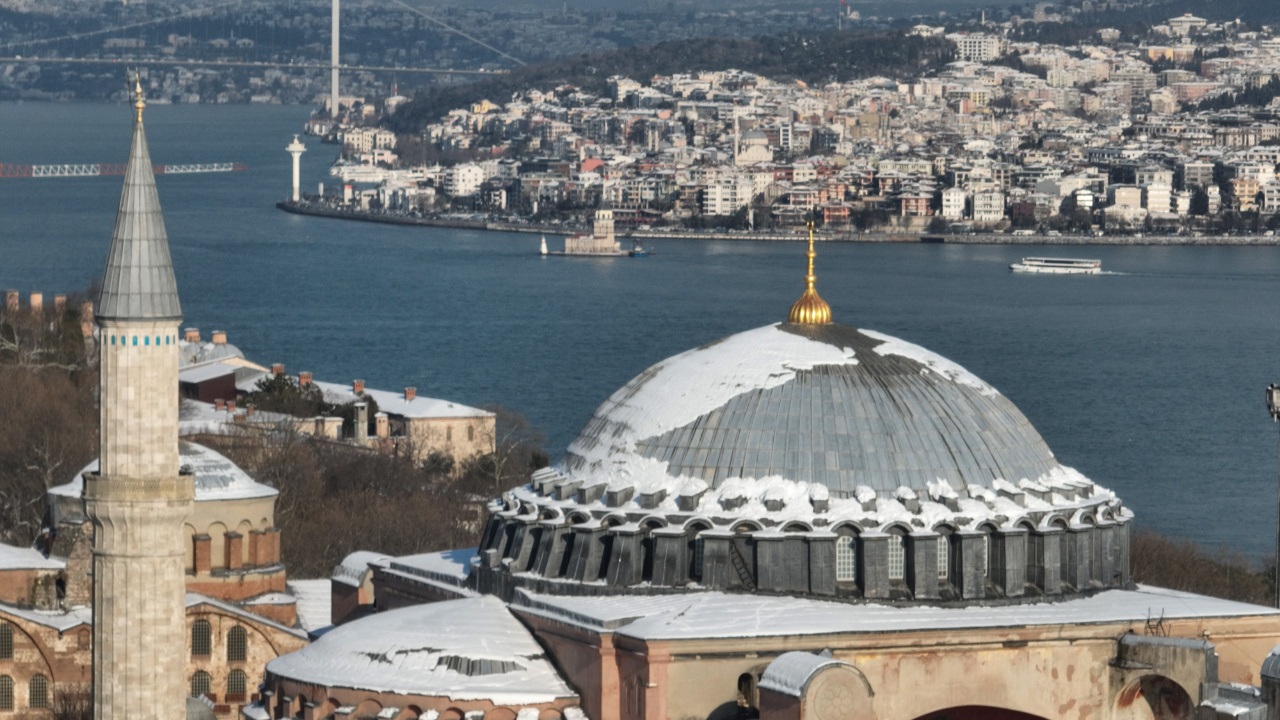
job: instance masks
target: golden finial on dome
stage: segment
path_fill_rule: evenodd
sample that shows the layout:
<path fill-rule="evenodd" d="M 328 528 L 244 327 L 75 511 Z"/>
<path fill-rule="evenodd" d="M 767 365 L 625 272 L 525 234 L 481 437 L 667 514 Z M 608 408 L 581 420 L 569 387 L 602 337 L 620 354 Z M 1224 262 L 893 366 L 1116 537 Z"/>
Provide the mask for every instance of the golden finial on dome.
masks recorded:
<path fill-rule="evenodd" d="M 788 318 L 788 323 L 799 324 L 826 324 L 831 322 L 831 308 L 818 294 L 815 287 L 816 277 L 814 273 L 814 260 L 816 256 L 814 249 L 814 225 L 811 221 L 808 225 L 809 234 L 808 261 L 808 271 L 806 277 L 807 286 L 802 296 L 791 308 Z"/>
<path fill-rule="evenodd" d="M 139 124 L 142 120 L 142 114 L 145 107 L 145 102 L 143 98 L 143 92 L 140 81 L 140 73 L 135 71 L 135 90 L 136 100 L 134 104 L 136 111 L 136 119 Z"/>

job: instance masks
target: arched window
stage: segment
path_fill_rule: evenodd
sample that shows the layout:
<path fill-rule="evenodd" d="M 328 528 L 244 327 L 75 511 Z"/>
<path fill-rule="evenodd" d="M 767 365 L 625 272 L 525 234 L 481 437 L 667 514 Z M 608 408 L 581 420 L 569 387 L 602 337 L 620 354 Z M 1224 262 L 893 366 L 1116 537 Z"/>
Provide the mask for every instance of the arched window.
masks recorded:
<path fill-rule="evenodd" d="M 236 669 L 232 669 L 228 675 L 226 691 L 228 695 L 240 695 L 242 698 L 246 692 L 247 680 L 246 675 L 243 670 Z"/>
<path fill-rule="evenodd" d="M 705 541 L 700 532 L 695 537 L 693 541 L 692 554 L 690 568 L 691 577 L 696 580 L 700 581 L 703 576 L 703 567 L 705 552 Z"/>
<path fill-rule="evenodd" d="M 191 653 L 193 657 L 206 657 L 211 654 L 212 636 L 210 623 L 204 620 L 197 620 L 192 624 L 191 647 Z"/>
<path fill-rule="evenodd" d="M 32 709 L 45 709 L 49 707 L 49 694 L 48 681 L 46 677 L 40 674 L 36 674 L 30 679 L 29 686 L 28 706 Z"/>
<path fill-rule="evenodd" d="M 14 654 L 13 645 L 13 629 L 11 625 L 7 624 L 0 624 L 0 659 L 12 659 Z"/>
<path fill-rule="evenodd" d="M 467 426 L 467 441 L 473 441 L 474 439 L 475 430 L 473 426 Z"/>
<path fill-rule="evenodd" d="M 14 708 L 14 682 L 11 676 L 5 675 L 0 675 L 0 711 L 12 711 Z"/>
<path fill-rule="evenodd" d="M 247 634 L 244 628 L 237 625 L 228 632 L 227 641 L 227 659 L 232 662 L 241 661 L 245 661 L 247 654 Z"/>
<path fill-rule="evenodd" d="M 453 434 L 452 431 L 452 427 L 446 427 L 446 441 L 451 443 Z"/>
<path fill-rule="evenodd" d="M 938 578 L 946 581 L 949 577 L 949 539 L 945 534 L 939 536 L 937 540 L 937 564 Z"/>
<path fill-rule="evenodd" d="M 193 673 L 190 683 L 190 693 L 191 697 L 199 698 L 208 695 L 211 691 L 211 676 L 206 672 L 202 670 Z"/>
<path fill-rule="evenodd" d="M 836 540 L 836 582 L 856 582 L 856 539 L 850 535 L 839 535 Z"/>
<path fill-rule="evenodd" d="M 902 580 L 905 576 L 905 549 L 902 535 L 895 533 L 890 533 L 888 541 L 888 576 L 890 580 Z"/>

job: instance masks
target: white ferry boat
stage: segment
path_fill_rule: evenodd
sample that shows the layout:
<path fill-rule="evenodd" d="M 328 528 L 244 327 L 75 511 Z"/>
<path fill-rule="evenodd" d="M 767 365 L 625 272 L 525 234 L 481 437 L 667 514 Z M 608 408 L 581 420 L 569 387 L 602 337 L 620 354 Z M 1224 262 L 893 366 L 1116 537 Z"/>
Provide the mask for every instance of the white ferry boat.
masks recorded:
<path fill-rule="evenodd" d="M 1097 274 L 1101 272 L 1101 260 L 1091 259 L 1058 258 L 1038 257 L 1027 257 L 1018 262 L 1010 265 L 1010 269 L 1015 272 L 1055 274 Z"/>

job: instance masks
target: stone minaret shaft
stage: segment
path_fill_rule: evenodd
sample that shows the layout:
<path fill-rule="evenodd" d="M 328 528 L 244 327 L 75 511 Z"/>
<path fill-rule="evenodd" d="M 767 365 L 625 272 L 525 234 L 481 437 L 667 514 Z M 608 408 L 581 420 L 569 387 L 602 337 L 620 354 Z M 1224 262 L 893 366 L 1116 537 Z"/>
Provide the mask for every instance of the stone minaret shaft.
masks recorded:
<path fill-rule="evenodd" d="M 192 477 L 180 474 L 178 443 L 178 328 L 182 315 L 142 120 L 141 86 L 137 87 L 136 119 L 125 180 L 96 314 L 100 332 L 100 473 L 85 476 L 85 508 L 94 525 L 93 592 L 93 691 L 95 720 L 182 720 L 185 716 L 185 594 L 183 524 L 194 506 Z"/>

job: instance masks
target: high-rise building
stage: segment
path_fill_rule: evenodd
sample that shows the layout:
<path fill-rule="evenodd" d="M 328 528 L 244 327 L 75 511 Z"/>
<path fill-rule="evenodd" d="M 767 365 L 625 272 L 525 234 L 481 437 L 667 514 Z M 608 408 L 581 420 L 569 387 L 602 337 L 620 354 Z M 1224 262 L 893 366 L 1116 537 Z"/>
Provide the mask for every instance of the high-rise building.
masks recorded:
<path fill-rule="evenodd" d="M 184 521 L 192 513 L 194 493 L 192 476 L 180 472 L 178 434 L 178 329 L 182 315 L 142 118 L 144 104 L 140 82 L 136 86 L 136 118 L 125 180 L 96 313 L 100 333 L 100 469 L 83 480 L 86 512 L 93 524 L 93 703 L 95 720 L 174 720 L 186 716 L 185 643 Z"/>

